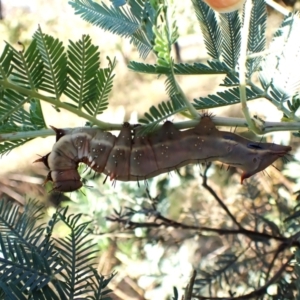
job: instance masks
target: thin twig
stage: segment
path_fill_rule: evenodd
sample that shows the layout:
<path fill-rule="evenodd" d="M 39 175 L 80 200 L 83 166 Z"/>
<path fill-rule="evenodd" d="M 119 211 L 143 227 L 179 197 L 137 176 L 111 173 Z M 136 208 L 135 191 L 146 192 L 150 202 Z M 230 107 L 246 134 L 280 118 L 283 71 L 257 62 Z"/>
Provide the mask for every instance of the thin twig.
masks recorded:
<path fill-rule="evenodd" d="M 269 286 L 270 286 L 278 280 L 286 269 L 286 268 L 294 257 L 295 257 L 293 253 L 288 259 L 286 263 L 281 266 L 281 267 L 273 277 L 263 286 L 247 294 L 241 296 L 235 297 L 225 298 L 227 297 L 212 297 L 202 296 L 195 294 L 192 295 L 194 298 L 202 300 L 241 300 L 256 299 L 261 296 L 263 296 L 266 292 Z"/>
<path fill-rule="evenodd" d="M 252 7 L 252 0 L 246 0 L 244 11 L 244 22 L 243 27 L 241 31 L 241 48 L 239 62 L 239 82 L 240 99 L 243 113 L 247 121 L 248 126 L 253 132 L 261 134 L 261 131 L 256 125 L 252 118 L 247 105 L 246 86 L 246 70 L 247 52 L 248 38 Z"/>
<path fill-rule="evenodd" d="M 241 234 L 246 236 L 252 240 L 256 241 L 267 240 L 274 240 L 279 241 L 285 243 L 290 246 L 300 246 L 299 242 L 293 239 L 281 236 L 274 236 L 266 233 L 249 230 L 244 228 L 236 229 L 230 229 L 214 228 L 202 226 L 186 225 L 188 224 L 181 223 L 174 221 L 162 216 L 158 213 L 155 217 L 156 217 L 156 221 L 160 219 L 161 223 L 153 222 L 134 222 L 128 219 L 123 218 L 119 217 L 106 217 L 106 220 L 119 223 L 124 225 L 127 229 L 144 228 L 149 228 L 170 227 L 183 229 L 188 230 L 196 230 L 202 232 L 212 232 L 216 233 L 220 235 L 236 235 Z"/>
<path fill-rule="evenodd" d="M 269 265 L 268 270 L 266 273 L 265 281 L 266 280 L 268 280 L 270 275 L 271 271 L 273 268 L 275 264 L 275 262 L 277 259 L 280 253 L 284 251 L 287 246 L 285 243 L 283 243 L 277 248 L 276 252 L 275 252 L 271 262 Z"/>
<path fill-rule="evenodd" d="M 282 14 L 286 16 L 288 16 L 290 12 L 291 11 L 289 11 L 281 5 L 277 3 L 272 0 L 265 0 L 266 3 L 273 8 Z"/>
<path fill-rule="evenodd" d="M 203 173 L 203 181 L 202 186 L 211 193 L 211 194 L 216 200 L 219 204 L 225 211 L 227 214 L 236 225 L 241 229 L 243 228 L 241 224 L 240 224 L 229 210 L 225 204 L 223 202 L 218 196 L 215 192 L 207 183 L 207 172 L 210 166 L 211 165 L 207 165 Z"/>
<path fill-rule="evenodd" d="M 185 291 L 183 300 L 191 300 L 192 298 L 192 293 L 196 277 L 197 273 L 194 269 L 193 272 L 189 282 L 187 286 Z"/>

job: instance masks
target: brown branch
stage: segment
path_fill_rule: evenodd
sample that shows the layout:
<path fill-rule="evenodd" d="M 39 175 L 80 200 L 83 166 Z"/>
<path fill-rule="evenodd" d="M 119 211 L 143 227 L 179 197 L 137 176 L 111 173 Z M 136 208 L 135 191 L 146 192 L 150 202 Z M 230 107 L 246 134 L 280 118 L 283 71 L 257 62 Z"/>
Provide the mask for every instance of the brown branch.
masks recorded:
<path fill-rule="evenodd" d="M 267 273 L 266 274 L 266 278 L 265 278 L 267 281 L 270 275 L 271 271 L 275 265 L 275 263 L 277 259 L 278 258 L 280 253 L 284 251 L 287 245 L 286 244 L 282 244 L 277 248 L 276 252 L 275 252 L 271 262 L 270 262 Z"/>
<path fill-rule="evenodd" d="M 236 297 L 224 298 L 226 297 L 212 297 L 202 296 L 194 294 L 192 296 L 197 299 L 202 300 L 242 300 L 255 299 L 258 297 L 263 296 L 266 292 L 269 286 L 270 286 L 277 281 L 285 270 L 288 265 L 295 256 L 293 253 L 288 259 L 286 263 L 282 265 L 280 269 L 277 272 L 265 285 L 254 291 L 247 294 Z"/>
<path fill-rule="evenodd" d="M 106 220 L 113 222 L 117 222 L 117 223 L 125 225 L 125 227 L 130 229 L 139 228 L 151 228 L 168 227 L 172 227 L 176 228 L 193 230 L 210 232 L 214 232 L 221 235 L 234 235 L 241 234 L 246 236 L 253 240 L 257 240 L 256 241 L 264 239 L 271 240 L 271 239 L 276 240 L 289 245 L 295 245 L 299 246 L 298 242 L 282 236 L 275 236 L 260 232 L 244 229 L 246 228 L 236 229 L 226 229 L 207 227 L 189 225 L 171 220 L 158 214 L 156 216 L 156 220 L 161 220 L 161 223 L 151 222 L 135 222 L 125 219 L 118 217 L 106 217 Z"/>
<path fill-rule="evenodd" d="M 203 181 L 202 186 L 211 193 L 211 194 L 216 200 L 219 204 L 225 211 L 227 214 L 236 225 L 241 229 L 243 228 L 241 224 L 237 221 L 233 214 L 231 213 L 227 207 L 223 202 L 218 196 L 214 190 L 207 184 L 207 172 L 210 166 L 210 164 L 207 164 L 203 173 Z"/>
<path fill-rule="evenodd" d="M 191 300 L 192 298 L 192 294 L 193 288 L 197 273 L 195 270 L 193 270 L 192 275 L 188 284 L 186 287 L 186 289 L 184 295 L 183 300 Z"/>

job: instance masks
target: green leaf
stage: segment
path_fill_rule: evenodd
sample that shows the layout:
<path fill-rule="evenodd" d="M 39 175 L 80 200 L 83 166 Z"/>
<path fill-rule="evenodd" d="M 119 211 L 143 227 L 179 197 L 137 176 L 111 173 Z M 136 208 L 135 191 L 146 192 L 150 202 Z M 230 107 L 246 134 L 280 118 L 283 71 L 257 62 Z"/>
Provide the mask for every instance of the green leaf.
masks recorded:
<path fill-rule="evenodd" d="M 299 37 L 300 23 L 299 14 L 288 14 L 283 21 L 270 44 L 268 54 L 264 56 L 264 60 L 261 64 L 260 78 L 264 83 L 267 86 L 271 84 L 279 91 L 283 94 L 286 94 L 286 98 L 288 99 L 300 89 L 300 78 L 298 70 L 294 67 L 299 65 L 300 61 L 300 41 Z"/>
<path fill-rule="evenodd" d="M 10 75 L 12 68 L 11 64 L 13 56 L 13 52 L 11 50 L 9 45 L 7 43 L 1 55 L 0 60 L 0 79 L 7 79 Z"/>
<path fill-rule="evenodd" d="M 67 274 L 63 276 L 68 287 L 66 292 L 68 299 L 72 299 L 76 296 L 84 295 L 89 291 L 91 291 L 90 281 L 94 274 L 91 270 L 95 257 L 94 253 L 98 252 L 93 244 L 88 240 L 86 238 L 89 234 L 85 231 L 90 222 L 80 224 L 80 214 L 67 216 L 67 207 L 57 212 L 60 218 L 70 230 L 70 234 L 64 239 L 56 239 L 56 249 L 60 254 L 63 261 L 64 267 L 67 272 Z M 84 276 L 78 276 L 78 274 L 84 274 Z M 76 269 L 76 273 L 72 271 Z"/>
<path fill-rule="evenodd" d="M 209 56 L 216 60 L 219 60 L 221 56 L 222 38 L 220 27 L 217 20 L 215 13 L 208 5 L 201 0 L 192 0 L 194 7 L 200 26 L 203 36 L 205 45 Z"/>
<path fill-rule="evenodd" d="M 43 112 L 41 106 L 40 101 L 36 99 L 31 99 L 30 102 L 30 115 L 31 123 L 34 124 L 36 129 L 43 128 L 47 127 L 43 116 Z"/>
<path fill-rule="evenodd" d="M 108 96 L 112 89 L 113 85 L 113 80 L 114 76 L 113 72 L 116 65 L 116 60 L 113 61 L 112 62 L 108 56 L 107 58 L 109 62 L 109 67 L 100 69 L 96 72 L 94 85 L 95 89 L 95 97 L 91 101 L 87 101 L 87 100 L 83 102 L 83 106 L 87 111 L 89 113 L 95 116 L 102 113 L 108 106 Z"/>
<path fill-rule="evenodd" d="M 105 30 L 109 31 L 122 37 L 130 38 L 130 42 L 136 46 L 142 58 L 146 58 L 149 53 L 152 49 L 152 45 L 154 40 L 154 35 L 152 29 L 155 17 L 155 12 L 147 0 L 144 2 L 140 1 L 136 3 L 129 2 L 130 10 L 127 6 L 117 7 L 113 6 L 109 7 L 103 3 L 99 4 L 91 0 L 73 0 L 68 3 L 75 9 L 75 13 L 80 15 L 86 21 Z"/>
<path fill-rule="evenodd" d="M 229 71 L 225 64 L 221 62 L 217 61 L 207 61 L 208 65 L 207 65 L 200 63 L 194 63 L 193 65 L 187 64 L 175 64 L 174 67 L 174 73 L 177 75 L 199 75 L 220 74 L 225 74 Z"/>
<path fill-rule="evenodd" d="M 131 39 L 130 41 L 137 49 L 139 53 L 141 58 L 145 59 L 148 55 L 152 49 L 153 47 L 148 37 L 147 38 L 147 34 L 140 29 L 138 29 L 134 34 Z M 151 34 L 149 35 L 153 36 L 153 34 Z"/>
<path fill-rule="evenodd" d="M 28 88 L 32 90 L 37 90 L 42 83 L 44 74 L 43 65 L 42 59 L 37 48 L 36 42 L 34 39 L 30 44 L 26 51 L 22 50 L 23 51 L 18 51 L 8 44 L 8 46 L 13 54 L 12 61 L 12 65 L 13 69 L 11 75 L 13 76 L 11 80 L 15 82 L 19 85 L 23 87 Z"/>
<path fill-rule="evenodd" d="M 179 296 L 178 291 L 176 287 L 173 287 L 174 298 L 173 296 L 172 300 L 178 300 L 179 298 L 178 299 Z"/>
<path fill-rule="evenodd" d="M 234 72 L 228 72 L 226 77 L 224 79 L 223 84 L 220 85 L 224 86 L 229 87 L 235 86 L 238 86 L 240 82 L 239 81 L 239 74 Z"/>
<path fill-rule="evenodd" d="M 0 124 L 4 124 L 4 128 L 8 129 L 10 126 L 19 131 L 23 131 L 36 130 L 45 127 L 43 116 L 38 103 L 33 100 L 31 101 L 26 97 L 13 90 L 7 89 L 0 92 Z M 25 109 L 25 105 L 29 102 L 31 102 L 31 106 L 29 110 Z M 7 130 L 4 131 L 7 132 Z"/>
<path fill-rule="evenodd" d="M 241 24 L 238 11 L 224 14 L 220 14 L 222 37 L 223 37 L 222 46 L 222 54 L 224 61 L 229 68 L 235 70 L 239 56 L 241 43 Z"/>
<path fill-rule="evenodd" d="M 176 113 L 182 112 L 182 111 L 186 110 L 186 107 L 184 102 L 180 100 L 180 98 L 174 95 L 171 99 L 170 101 L 160 103 L 158 106 L 159 107 L 151 106 L 149 113 L 145 113 L 143 118 L 139 119 L 139 123 L 141 123 L 147 125 L 140 128 L 139 129 L 139 134 L 142 135 L 147 133 L 153 131 L 158 124 Z"/>
<path fill-rule="evenodd" d="M 39 89 L 47 92 L 54 95 L 58 101 L 65 88 L 67 83 L 67 57 L 64 51 L 64 47 L 62 42 L 57 39 L 55 39 L 51 36 L 42 33 L 41 28 L 40 28 L 34 33 L 34 38 L 37 44 L 37 48 L 42 59 L 44 66 L 43 82 L 39 85 Z"/>
<path fill-rule="evenodd" d="M 217 92 L 217 95 L 213 94 L 209 95 L 206 97 L 201 97 L 198 99 L 194 99 L 195 103 L 194 102 L 194 107 L 198 110 L 208 109 L 211 108 L 225 106 L 235 104 L 240 102 L 240 98 L 239 89 L 238 87 L 234 87 L 236 88 L 229 89 L 223 92 Z M 246 87 L 247 101 L 256 99 L 262 97 L 262 95 L 252 89 Z"/>
<path fill-rule="evenodd" d="M 156 23 L 156 12 L 150 3 L 150 1 L 134 0 L 128 0 L 127 3 L 130 7 L 131 13 L 138 19 L 140 23 L 140 27 L 134 34 L 131 39 L 131 41 L 137 48 L 141 57 L 144 59 L 148 56 L 153 47 L 155 36 L 153 31 L 153 27 Z"/>
<path fill-rule="evenodd" d="M 139 29 L 139 23 L 135 16 L 127 9 L 122 7 L 106 6 L 106 4 L 102 2 L 101 5 L 93 1 L 89 0 L 74 0 L 68 2 L 75 10 L 75 14 L 78 14 L 86 21 L 103 29 L 119 35 L 125 37 L 131 37 L 135 31 Z"/>
<path fill-rule="evenodd" d="M 201 63 L 187 64 L 180 63 L 178 64 L 174 64 L 173 70 L 175 75 L 196 75 L 219 74 L 226 74 L 229 70 L 227 66 L 223 62 L 213 61 L 208 63 L 207 65 Z M 128 68 L 136 72 L 150 74 L 158 74 L 156 75 L 164 74 L 168 74 L 170 69 L 161 67 L 159 69 L 156 64 L 152 65 L 138 62 L 134 61 L 131 61 L 128 66 Z"/>
<path fill-rule="evenodd" d="M 122 6 L 126 4 L 126 0 L 109 0 L 111 1 L 113 5 L 117 7 Z"/>
<path fill-rule="evenodd" d="M 129 65 L 128 66 L 129 69 L 136 72 L 148 74 L 157 74 L 157 69 L 156 71 L 157 65 L 155 64 L 152 65 L 139 62 L 134 61 L 130 61 Z"/>
<path fill-rule="evenodd" d="M 289 108 L 291 112 L 296 113 L 300 106 L 300 97 L 299 93 L 295 93 L 297 94 L 293 95 L 292 99 L 287 101 L 288 108 Z"/>
<path fill-rule="evenodd" d="M 110 292 L 107 286 L 114 274 L 106 279 L 98 273 L 93 266 L 96 250 L 87 238 L 88 234 L 86 230 L 89 223 L 81 223 L 81 214 L 67 215 L 67 208 L 57 210 L 49 221 L 48 227 L 38 221 L 44 217 L 44 208 L 31 200 L 23 207 L 24 211 L 20 212 L 18 206 L 6 201 L 0 200 L 0 294 L 3 299 L 50 299 L 57 300 L 78 299 L 82 297 L 86 297 L 88 292 L 95 296 L 94 300 L 109 299 L 102 297 Z M 64 239 L 57 239 L 55 243 L 52 235 L 56 224 L 61 221 L 69 228 L 71 233 Z"/>
<path fill-rule="evenodd" d="M 101 275 L 99 275 L 97 271 L 93 269 L 94 278 L 93 282 L 94 290 L 94 296 L 91 298 L 96 300 L 98 299 L 109 300 L 113 300 L 109 297 L 107 297 L 103 298 L 103 296 L 111 292 L 111 290 L 106 288 L 108 287 L 107 286 L 116 274 L 117 273 L 113 273 L 106 279 Z"/>
<path fill-rule="evenodd" d="M 40 129 L 45 127 L 45 123 L 39 100 L 28 97 L 23 95 L 16 90 L 10 89 L 5 89 L 5 84 L 0 91 L 0 125 L 3 130 L 2 132 L 8 132 L 9 127 L 14 131 L 24 131 Z M 1 57 L 2 63 L 2 73 L 4 77 L 8 76 L 7 79 L 16 84 L 16 87 L 20 87 L 35 91 L 39 86 L 42 80 L 43 73 L 41 59 L 37 51 L 35 41 L 33 41 L 26 51 L 17 51 L 11 46 L 7 44 Z M 2 154 L 8 152 L 13 149 L 13 147 L 24 143 L 28 140 L 24 139 L 25 140 L 14 142 L 9 142 L 1 145 L 0 153 Z M 6 65 L 9 61 L 10 66 Z M 28 110 L 28 104 L 30 105 Z"/>
<path fill-rule="evenodd" d="M 272 83 L 271 84 L 269 88 L 268 92 L 271 96 L 272 101 L 277 107 L 283 105 L 283 103 L 290 99 L 290 95 L 286 93 L 286 91 L 281 89 L 280 87 L 276 86 Z"/>
<path fill-rule="evenodd" d="M 254 53 L 264 52 L 265 48 L 266 40 L 265 34 L 266 36 L 266 28 L 267 16 L 266 5 L 263 0 L 258 0 L 253 2 L 253 6 L 252 8 L 250 21 L 248 41 L 248 50 L 250 55 Z M 262 56 L 258 56 L 260 57 L 251 58 L 247 60 L 248 77 L 250 77 L 254 72 L 259 70 L 260 63 L 262 60 Z"/>
<path fill-rule="evenodd" d="M 95 99 L 97 91 L 95 88 L 97 77 L 95 74 L 97 73 L 100 66 L 100 53 L 97 46 L 92 45 L 91 38 L 87 35 L 83 35 L 82 39 L 81 39 L 75 43 L 71 41 L 67 51 L 68 55 L 68 70 L 69 78 L 65 93 L 68 97 L 78 104 L 78 108 L 81 109 L 84 105 L 84 104 Z"/>
<path fill-rule="evenodd" d="M 24 213 L 20 214 L 18 207 L 8 202 L 2 200 L 0 203 L 0 246 L 3 257 L 0 258 L 0 266 L 3 271 L 0 276 L 0 282 L 7 282 L 12 284 L 11 288 L 14 294 L 18 295 L 18 300 L 25 291 L 27 295 L 35 290 L 43 289 L 50 281 L 55 274 L 61 272 L 62 268 L 57 260 L 58 253 L 54 250 L 53 243 L 44 243 L 48 240 L 46 236 L 46 241 L 42 236 L 44 229 L 42 226 L 36 226 L 36 222 L 41 218 L 41 206 L 37 207 L 35 202 L 31 201 L 27 206 Z"/>

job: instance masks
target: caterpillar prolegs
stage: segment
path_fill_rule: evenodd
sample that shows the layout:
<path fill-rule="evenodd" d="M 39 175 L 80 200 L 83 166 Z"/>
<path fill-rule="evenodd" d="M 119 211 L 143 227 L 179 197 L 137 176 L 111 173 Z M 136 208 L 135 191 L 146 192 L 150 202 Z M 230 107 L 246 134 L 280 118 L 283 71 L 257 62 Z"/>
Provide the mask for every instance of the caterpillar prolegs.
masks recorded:
<path fill-rule="evenodd" d="M 57 135 L 57 140 L 51 152 L 36 161 L 42 161 L 50 169 L 46 181 L 52 181 L 54 190 L 63 192 L 74 191 L 83 186 L 77 169 L 80 162 L 85 163 L 97 172 L 106 174 L 111 180 L 130 181 L 136 181 L 145 180 L 154 176 L 177 169 L 188 164 L 216 161 L 242 169 L 241 181 L 266 168 L 276 160 L 289 152 L 292 147 L 268 143 L 259 143 L 251 141 L 231 132 L 219 131 L 215 126 L 210 116 L 204 115 L 194 128 L 183 131 L 178 130 L 171 121 L 167 121 L 158 131 L 146 136 L 132 136 L 132 132 L 128 123 L 125 123 L 117 137 L 108 132 L 104 132 L 96 128 L 78 128 L 67 130 L 54 129 Z"/>

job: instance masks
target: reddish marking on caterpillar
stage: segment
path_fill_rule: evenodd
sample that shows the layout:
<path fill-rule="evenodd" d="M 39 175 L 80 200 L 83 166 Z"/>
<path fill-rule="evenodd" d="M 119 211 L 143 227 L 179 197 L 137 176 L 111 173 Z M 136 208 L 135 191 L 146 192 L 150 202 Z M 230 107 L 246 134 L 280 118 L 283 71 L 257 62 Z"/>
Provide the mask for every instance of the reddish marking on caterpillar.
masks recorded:
<path fill-rule="evenodd" d="M 130 181 L 146 180 L 162 173 L 170 172 L 188 164 L 197 164 L 201 162 L 218 161 L 228 165 L 236 167 L 242 170 L 241 183 L 247 178 L 263 170 L 270 165 L 277 159 L 284 156 L 291 150 L 291 146 L 285 146 L 269 143 L 259 143 L 251 141 L 231 132 L 219 131 L 215 126 L 210 116 L 204 115 L 194 128 L 183 131 L 179 131 L 172 122 L 167 121 L 159 130 L 146 136 L 133 136 L 128 123 L 125 123 L 117 137 L 108 132 L 104 132 L 96 128 L 77 128 L 68 130 L 53 129 L 57 132 L 57 140 L 51 152 L 36 161 L 43 162 L 50 170 L 45 181 L 52 181 L 54 190 L 64 192 L 78 190 L 82 185 L 77 168 L 79 163 L 83 162 L 97 172 L 106 174 L 111 180 Z"/>

